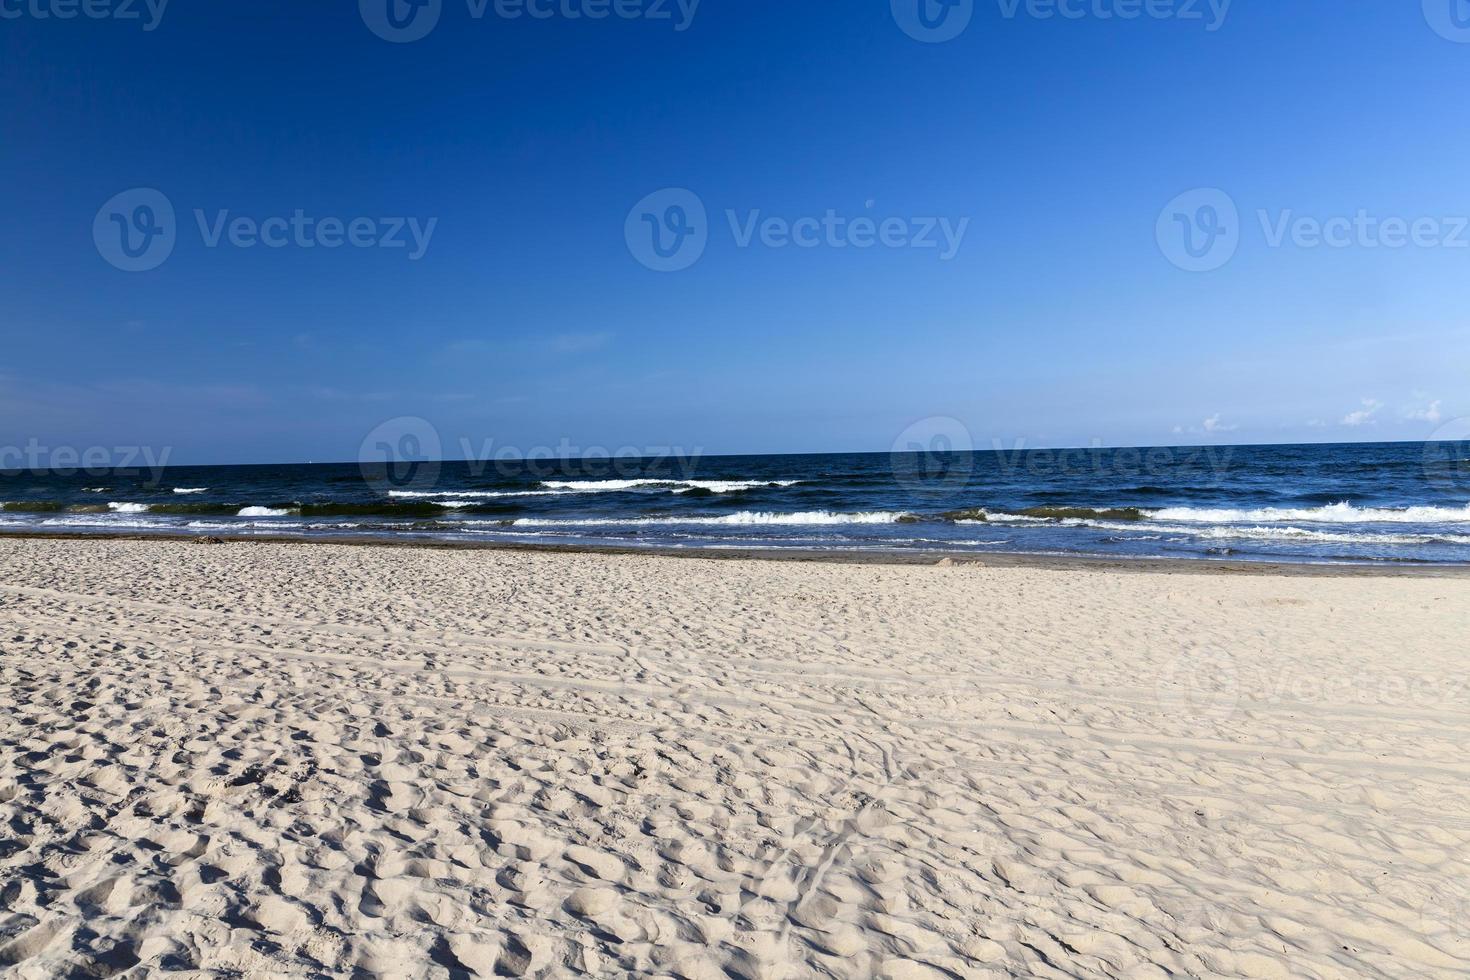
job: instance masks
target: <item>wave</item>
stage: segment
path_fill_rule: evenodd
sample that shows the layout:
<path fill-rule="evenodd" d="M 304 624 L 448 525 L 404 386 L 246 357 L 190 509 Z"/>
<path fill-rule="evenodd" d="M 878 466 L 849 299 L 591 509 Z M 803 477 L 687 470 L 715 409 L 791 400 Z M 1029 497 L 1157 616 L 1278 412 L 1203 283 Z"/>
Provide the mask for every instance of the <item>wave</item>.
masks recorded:
<path fill-rule="evenodd" d="M 0 511 L 13 512 L 44 513 L 62 511 L 66 506 L 59 501 L 45 500 L 47 501 L 25 501 L 0 503 Z"/>
<path fill-rule="evenodd" d="M 611 492 L 644 489 L 661 489 L 678 494 L 700 491 L 715 493 L 733 493 L 765 488 L 783 488 L 797 485 L 803 482 L 799 480 L 763 480 L 711 481 L 645 478 L 637 479 L 590 481 L 543 481 L 541 485 L 552 490 L 582 493 Z"/>
<path fill-rule="evenodd" d="M 940 515 L 940 520 L 962 525 L 971 525 L 991 523 L 1002 524 L 1043 524 L 1052 522 L 1045 518 L 998 511 L 993 512 L 982 508 L 974 508 L 950 512 Z"/>
<path fill-rule="evenodd" d="M 1320 531 L 1287 526 L 1289 527 L 1215 527 L 1193 532 L 1196 536 L 1213 539 L 1245 539 L 1381 545 L 1464 544 L 1470 543 L 1470 535 L 1446 534 L 1405 534 Z"/>
<path fill-rule="evenodd" d="M 204 487 L 206 488 L 175 488 L 171 491 L 175 494 L 188 495 L 198 494 L 206 492 L 210 488 Z"/>
<path fill-rule="evenodd" d="M 226 531 L 249 530 L 292 531 L 296 530 L 340 532 L 346 530 L 354 530 L 363 526 L 355 523 L 335 523 L 331 524 L 284 521 L 247 521 L 221 522 L 193 521 L 184 526 L 192 530 Z"/>
<path fill-rule="evenodd" d="M 1252 526 L 1218 525 L 1202 527 L 1183 524 L 1139 524 L 1075 519 L 1061 521 L 1060 526 L 1120 532 L 1127 532 L 1118 540 L 1129 541 L 1155 540 L 1172 536 L 1177 540 L 1184 538 L 1212 540 L 1244 540 L 1372 545 L 1470 544 L 1470 534 L 1411 532 L 1390 533 L 1367 531 L 1336 531 L 1290 526 Z M 1141 535 L 1140 528 L 1148 533 Z"/>
<path fill-rule="evenodd" d="M 1399 508 L 1360 508 L 1346 502 L 1315 507 L 1297 508 L 1268 507 L 1262 508 L 1209 508 L 1177 507 L 1165 508 L 1048 506 L 1023 509 L 1013 513 L 976 508 L 948 512 L 940 518 L 958 524 L 1025 522 L 1070 523 L 1103 522 L 1169 522 L 1212 525 L 1300 523 L 1351 524 L 1417 524 L 1470 523 L 1470 504 L 1462 508 L 1427 506 Z"/>
<path fill-rule="evenodd" d="M 836 513 L 824 511 L 793 513 L 743 512 L 723 516 L 580 519 L 523 518 L 510 522 L 513 527 L 597 527 L 612 526 L 623 527 L 691 525 L 699 526 L 852 525 L 868 525 L 905 523 L 917 520 L 913 515 L 902 512 L 878 512 Z"/>
<path fill-rule="evenodd" d="M 1194 523 L 1226 524 L 1231 523 L 1268 523 L 1286 522 L 1348 524 L 1365 523 L 1402 523 L 1407 524 L 1470 523 L 1470 505 L 1460 508 L 1421 506 L 1401 508 L 1360 508 L 1346 502 L 1312 508 L 1286 508 L 1228 509 L 1177 507 L 1145 511 L 1148 519 Z"/>
<path fill-rule="evenodd" d="M 114 515 L 66 515 L 68 516 L 46 519 L 33 526 L 66 528 L 89 527 L 116 529 L 157 529 L 161 526 L 153 521 L 130 519 Z"/>
<path fill-rule="evenodd" d="M 1007 522 L 1086 520 L 1141 521 L 1147 519 L 1148 513 L 1138 508 L 1096 508 L 1044 506 L 1024 509 L 1017 513 L 991 512 L 981 508 L 976 508 L 950 512 L 940 516 L 944 520 L 965 524 L 996 522 Z"/>
<path fill-rule="evenodd" d="M 389 491 L 388 497 L 402 499 L 433 500 L 446 499 L 457 501 L 491 499 L 567 495 L 570 491 L 552 490 L 496 491 L 465 491 L 443 492 Z"/>
<path fill-rule="evenodd" d="M 99 505 L 67 505 L 55 501 L 25 502 L 0 504 L 0 510 L 37 513 L 52 512 L 83 513 L 111 512 L 117 514 L 148 514 L 161 517 L 270 517 L 292 515 L 320 518 L 341 517 L 415 518 L 439 516 L 448 511 L 474 510 L 484 513 L 517 513 L 520 507 L 477 500 L 447 500 L 387 502 L 379 500 L 354 503 L 303 503 L 292 501 L 252 504 L 247 502 L 223 503 L 171 503 L 114 502 L 104 508 Z"/>

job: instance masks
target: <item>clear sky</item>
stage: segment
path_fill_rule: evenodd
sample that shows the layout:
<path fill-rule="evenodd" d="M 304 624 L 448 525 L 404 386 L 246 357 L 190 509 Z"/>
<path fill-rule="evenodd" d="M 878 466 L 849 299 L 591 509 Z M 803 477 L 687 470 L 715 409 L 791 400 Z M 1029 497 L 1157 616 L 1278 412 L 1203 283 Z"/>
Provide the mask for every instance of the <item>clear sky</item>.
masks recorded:
<path fill-rule="evenodd" d="M 0 0 L 0 165 L 8 233 L 0 237 L 0 445 L 171 446 L 174 462 L 351 460 L 368 431 L 396 415 L 430 419 L 453 456 L 461 438 L 498 447 L 686 446 L 712 453 L 885 450 L 918 419 L 960 419 L 978 447 L 1422 439 L 1470 412 L 1470 153 L 1470 4 L 1462 0 L 1236 0 L 1031 0 L 788 2 L 756 0 L 448 0 L 214 2 Z"/>

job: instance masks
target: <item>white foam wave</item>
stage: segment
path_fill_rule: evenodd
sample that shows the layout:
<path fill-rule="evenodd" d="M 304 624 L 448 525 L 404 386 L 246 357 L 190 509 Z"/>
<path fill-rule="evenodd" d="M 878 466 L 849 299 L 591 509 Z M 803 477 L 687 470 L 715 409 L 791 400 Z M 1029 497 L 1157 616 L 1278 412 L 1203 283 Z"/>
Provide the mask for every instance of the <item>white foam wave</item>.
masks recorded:
<path fill-rule="evenodd" d="M 206 492 L 209 488 L 206 487 L 202 488 L 173 488 L 172 492 L 176 494 L 187 495 L 198 494 Z"/>
<path fill-rule="evenodd" d="M 792 513 L 741 512 L 717 517 L 670 517 L 619 519 L 549 519 L 525 518 L 512 522 L 515 527 L 599 527 L 672 526 L 687 525 L 694 526 L 857 525 L 895 524 L 911 515 L 901 512 L 834 513 L 825 511 Z"/>
<path fill-rule="evenodd" d="M 1362 523 L 1400 523 L 1409 524 L 1470 523 L 1470 505 L 1460 508 L 1421 506 L 1396 509 L 1382 508 L 1360 508 L 1346 502 L 1321 507 L 1298 509 L 1289 508 L 1223 509 L 1178 507 L 1144 511 L 1149 519 L 1194 523 L 1222 524 L 1235 523 L 1266 524 L 1279 522 L 1351 524 Z"/>
<path fill-rule="evenodd" d="M 1214 539 L 1244 538 L 1258 540 L 1275 540 L 1351 544 L 1394 545 L 1411 545 L 1437 543 L 1470 543 L 1470 536 L 1459 535 L 1405 534 L 1385 534 L 1342 532 L 1327 532 L 1294 527 L 1212 527 L 1202 532 L 1197 532 L 1198 536 Z"/>
<path fill-rule="evenodd" d="M 356 523 L 313 523 L 282 521 L 232 521 L 228 522 L 216 521 L 192 521 L 183 526 L 193 530 L 207 530 L 232 531 L 253 529 L 277 531 L 288 530 L 313 530 L 334 531 L 355 529 L 363 526 Z"/>
<path fill-rule="evenodd" d="M 960 519 L 953 522 L 958 525 L 978 525 L 992 523 L 1041 524 L 1052 524 L 1052 519 L 999 512 L 985 512 L 985 520 L 973 519 Z"/>
<path fill-rule="evenodd" d="M 147 513 L 150 509 L 150 505 L 143 503 L 121 502 L 112 502 L 108 504 L 109 510 L 115 513 L 132 514 Z"/>
<path fill-rule="evenodd" d="M 763 480 L 717 481 L 647 479 L 627 479 L 623 480 L 583 481 L 543 481 L 542 486 L 556 490 L 582 493 L 611 492 L 644 489 L 663 489 L 675 493 L 686 493 L 696 490 L 705 490 L 716 493 L 729 493 L 769 487 L 790 487 L 803 482 L 798 480 Z"/>
<path fill-rule="evenodd" d="M 683 485 L 672 492 L 682 494 L 701 489 L 716 493 L 730 493 L 765 488 L 784 488 L 797 485 L 803 481 L 797 480 L 782 480 L 778 481 L 682 481 Z"/>
<path fill-rule="evenodd" d="M 1219 526 L 1201 527 L 1178 524 L 1145 524 L 1074 519 L 1061 521 L 1062 526 L 1083 527 L 1129 533 L 1141 541 L 1140 530 L 1211 540 L 1251 540 L 1376 545 L 1417 545 L 1437 543 L 1470 544 L 1470 535 L 1456 534 L 1355 532 L 1349 531 L 1328 531 L 1290 526 Z"/>
<path fill-rule="evenodd" d="M 236 516 L 245 518 L 256 517 L 282 517 L 289 516 L 293 513 L 291 509 L 254 506 L 242 508 Z"/>
<path fill-rule="evenodd" d="M 564 495 L 569 491 L 545 490 L 529 490 L 527 491 L 506 491 L 500 492 L 480 491 L 431 492 L 409 491 L 389 491 L 389 497 L 401 499 L 436 500 L 448 499 L 459 501 L 471 499 L 495 499 L 513 497 L 530 497 Z"/>
<path fill-rule="evenodd" d="M 41 521 L 38 526 L 45 527 L 78 527 L 156 529 L 161 526 L 157 520 L 131 520 L 114 516 L 98 515 L 69 515 L 65 517 L 50 518 Z"/>

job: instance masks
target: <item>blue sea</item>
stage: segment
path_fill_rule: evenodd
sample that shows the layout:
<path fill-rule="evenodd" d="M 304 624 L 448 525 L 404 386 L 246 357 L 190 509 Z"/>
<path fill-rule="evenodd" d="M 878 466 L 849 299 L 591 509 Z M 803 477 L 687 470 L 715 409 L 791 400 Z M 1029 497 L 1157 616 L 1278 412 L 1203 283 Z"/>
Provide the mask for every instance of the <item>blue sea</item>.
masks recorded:
<path fill-rule="evenodd" d="M 954 554 L 1029 554 L 1351 563 L 1470 563 L 1470 443 L 1440 443 L 1130 449 L 1019 450 L 1012 452 L 796 455 L 634 459 L 368 463 L 0 473 L 0 533 L 198 535 L 343 538 L 686 549 L 767 549 Z"/>

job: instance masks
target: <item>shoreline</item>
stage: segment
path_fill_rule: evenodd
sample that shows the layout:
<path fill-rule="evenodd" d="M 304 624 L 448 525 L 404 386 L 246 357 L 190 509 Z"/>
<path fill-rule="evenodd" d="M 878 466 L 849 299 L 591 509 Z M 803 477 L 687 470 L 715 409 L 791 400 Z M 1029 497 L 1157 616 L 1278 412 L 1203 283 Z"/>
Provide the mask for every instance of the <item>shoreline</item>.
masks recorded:
<path fill-rule="evenodd" d="M 1287 576 L 1330 578 L 1470 578 L 1470 564 L 1381 562 L 1293 562 L 1226 559 L 1034 554 L 1030 553 L 908 552 L 756 548 L 720 549 L 524 543 L 433 540 L 396 540 L 360 535 L 324 537 L 224 534 L 142 534 L 119 531 L 79 533 L 0 530 L 0 538 L 65 541 L 112 541 L 292 545 L 315 547 L 334 545 L 358 548 L 420 549 L 455 552 L 478 551 L 567 555 L 641 556 L 724 561 L 757 561 L 849 565 L 900 566 L 979 566 L 989 568 L 1022 568 L 1049 571 L 1116 571 L 1157 574 Z"/>

